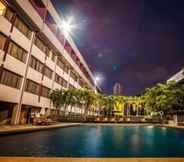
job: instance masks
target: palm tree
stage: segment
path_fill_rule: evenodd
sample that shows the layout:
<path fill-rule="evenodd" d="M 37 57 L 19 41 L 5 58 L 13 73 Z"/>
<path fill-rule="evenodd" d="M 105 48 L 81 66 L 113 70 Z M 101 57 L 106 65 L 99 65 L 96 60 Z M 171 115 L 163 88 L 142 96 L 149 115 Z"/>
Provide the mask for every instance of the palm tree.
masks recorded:
<path fill-rule="evenodd" d="M 82 95 L 84 106 L 84 117 L 86 120 L 86 116 L 89 114 L 87 114 L 90 109 L 90 107 L 94 104 L 95 100 L 95 96 L 94 92 L 91 91 L 87 89 L 84 89 L 83 92 L 83 97 Z"/>

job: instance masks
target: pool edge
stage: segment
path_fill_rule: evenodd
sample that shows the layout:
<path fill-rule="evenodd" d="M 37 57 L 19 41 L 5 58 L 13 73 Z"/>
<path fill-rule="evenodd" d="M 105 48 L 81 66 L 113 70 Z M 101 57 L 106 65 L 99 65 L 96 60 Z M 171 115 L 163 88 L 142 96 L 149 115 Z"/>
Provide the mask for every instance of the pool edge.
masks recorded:
<path fill-rule="evenodd" d="M 43 158 L 37 157 L 0 157 L 0 161 L 3 162 L 184 162 L 184 158 L 58 158 L 42 157 Z"/>

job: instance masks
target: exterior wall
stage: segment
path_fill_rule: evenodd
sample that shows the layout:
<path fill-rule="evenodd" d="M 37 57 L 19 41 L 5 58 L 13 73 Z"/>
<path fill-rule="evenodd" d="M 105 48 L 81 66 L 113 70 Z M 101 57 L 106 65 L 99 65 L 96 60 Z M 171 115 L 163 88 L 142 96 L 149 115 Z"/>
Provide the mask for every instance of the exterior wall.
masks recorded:
<path fill-rule="evenodd" d="M 56 37 L 49 28 L 43 21 L 42 21 L 41 23 L 39 18 L 40 16 L 36 13 L 35 13 L 34 9 L 27 0 L 16 0 L 17 2 L 22 8 L 26 13 L 27 15 L 31 17 L 31 19 L 37 22 L 40 22 L 38 27 L 39 27 L 48 39 L 52 40 L 52 42 L 56 47 L 63 55 L 69 62 L 72 66 L 92 89 L 95 90 L 95 88 L 84 75 L 78 67 L 74 62 L 69 55 L 65 49 L 63 53 L 63 45 L 58 41 Z M 53 17 L 58 25 L 61 24 L 61 20 L 62 21 L 54 8 L 50 0 L 45 1 L 43 0 L 43 2 L 47 8 L 50 13 Z M 81 60 L 84 64 L 84 65 L 87 69 L 90 74 L 91 78 L 92 77 L 92 73 L 91 73 L 82 56 L 80 55 L 78 50 L 74 44 L 71 38 L 64 38 L 69 40 L 73 46 L 72 48 L 74 48 L 77 52 L 77 53 Z M 28 5 L 30 10 L 28 10 L 28 7 L 24 7 Z M 42 23 L 42 25 L 40 24 Z M 31 11 L 33 12 L 30 12 Z"/>
<path fill-rule="evenodd" d="M 27 78 L 33 81 L 41 86 L 45 86 L 51 90 L 56 89 L 61 89 L 63 86 L 55 82 L 55 73 L 56 73 L 66 80 L 68 83 L 77 88 L 81 88 L 78 82 L 71 78 L 69 73 L 64 72 L 51 58 L 47 57 L 45 53 L 40 50 L 33 42 L 34 39 L 29 39 L 18 29 L 3 16 L 0 16 L 0 32 L 23 49 L 27 52 L 26 57 L 27 55 L 26 62 L 22 62 L 8 53 L 7 52 L 4 60 L 5 51 L 0 49 L 0 70 L 5 69 L 11 71 L 17 75 L 21 76 L 21 85 L 18 89 L 13 87 L 2 84 L 0 84 L 0 102 L 14 103 L 16 105 L 13 113 L 16 114 L 14 118 L 18 121 L 21 115 L 21 109 L 22 105 L 27 105 L 33 107 L 54 109 L 49 99 L 38 94 L 34 94 L 26 91 L 25 87 Z M 50 29 L 43 21 L 31 4 L 28 0 L 16 0 L 16 4 L 22 9 L 31 20 L 34 24 L 32 25 L 40 29 L 40 33 L 44 35 L 48 40 L 64 57 L 89 87 L 94 90 L 95 88 L 88 79 L 83 73 L 79 67 L 72 59 L 69 54 L 64 48 L 63 46 Z M 31 55 L 33 56 L 43 64 L 52 70 L 52 78 L 49 78 L 44 75 L 43 72 L 39 72 L 35 70 L 29 66 L 30 62 Z M 57 22 L 62 21 L 50 1 L 48 0 L 47 8 L 51 14 Z M 75 50 L 77 50 L 77 54 L 82 61 L 89 72 L 91 74 L 85 62 L 73 42 L 72 41 L 72 45 Z M 35 31 L 32 30 L 32 35 L 35 35 Z M 77 113 L 80 110 L 76 109 Z M 28 107 L 24 107 L 25 110 Z M 22 17 L 25 15 L 21 15 Z"/>

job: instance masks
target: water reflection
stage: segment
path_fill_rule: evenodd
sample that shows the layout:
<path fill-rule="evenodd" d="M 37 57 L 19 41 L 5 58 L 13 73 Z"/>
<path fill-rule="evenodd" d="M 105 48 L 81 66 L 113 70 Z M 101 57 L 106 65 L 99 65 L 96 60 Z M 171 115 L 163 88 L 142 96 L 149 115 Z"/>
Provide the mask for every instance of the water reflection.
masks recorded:
<path fill-rule="evenodd" d="M 141 127 L 132 127 L 110 126 L 82 126 L 80 127 L 76 127 L 46 131 L 37 132 L 6 137 L 0 137 L 0 155 L 7 156 L 15 155 L 18 156 L 54 156 L 93 157 L 123 157 L 128 156 L 132 157 L 143 156 L 152 156 L 184 156 L 184 132 L 180 130 L 170 129 L 162 127 L 163 128 L 149 126 Z"/>

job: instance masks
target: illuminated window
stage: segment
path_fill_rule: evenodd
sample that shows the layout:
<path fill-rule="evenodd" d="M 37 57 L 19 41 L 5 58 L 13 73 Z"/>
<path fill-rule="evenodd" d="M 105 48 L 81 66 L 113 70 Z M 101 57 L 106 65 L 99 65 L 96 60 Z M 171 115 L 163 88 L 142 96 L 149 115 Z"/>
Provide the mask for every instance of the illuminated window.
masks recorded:
<path fill-rule="evenodd" d="M 6 7 L 1 1 L 0 4 L 0 15 L 3 15 L 4 16 L 6 11 Z"/>
<path fill-rule="evenodd" d="M 20 31 L 29 39 L 31 39 L 31 33 L 32 33 L 30 29 L 29 29 L 27 25 L 23 24 L 25 23 L 19 18 L 17 17 L 16 16 L 15 25 L 19 30 Z"/>
<path fill-rule="evenodd" d="M 27 56 L 27 52 L 19 46 L 14 43 L 15 42 L 10 42 L 9 49 L 8 48 L 8 53 L 15 58 L 25 63 L 26 61 Z"/>
<path fill-rule="evenodd" d="M 37 37 L 36 36 L 34 42 L 35 44 L 39 49 L 45 53 L 46 51 L 46 47 L 43 42 L 42 40 L 41 40 Z"/>

